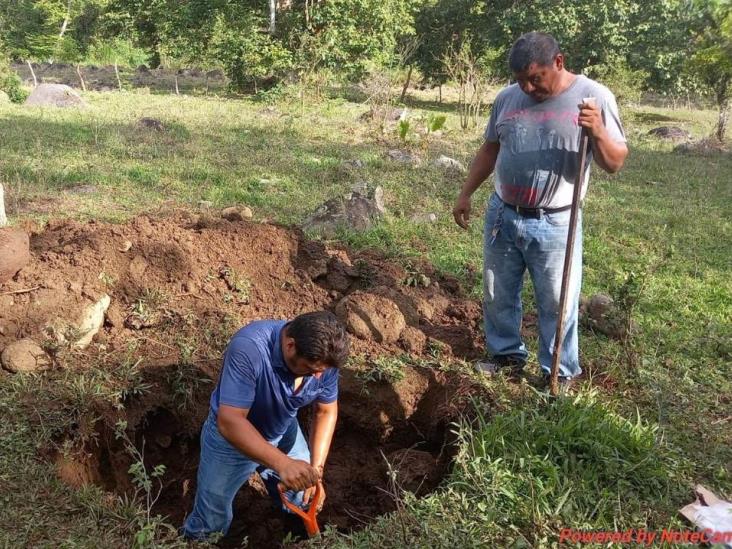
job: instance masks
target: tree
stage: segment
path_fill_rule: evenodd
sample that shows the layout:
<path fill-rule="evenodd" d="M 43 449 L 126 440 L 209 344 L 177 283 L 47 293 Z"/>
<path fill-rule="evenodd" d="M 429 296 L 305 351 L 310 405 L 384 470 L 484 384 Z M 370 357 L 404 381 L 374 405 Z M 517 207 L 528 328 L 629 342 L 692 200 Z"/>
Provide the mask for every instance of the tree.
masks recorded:
<path fill-rule="evenodd" d="M 719 112 L 714 135 L 721 142 L 725 140 L 730 112 L 730 103 L 732 99 L 732 2 L 728 0 L 708 0 L 701 3 L 706 23 L 703 30 L 697 38 L 697 49 L 692 59 L 691 70 L 699 76 L 714 96 Z"/>

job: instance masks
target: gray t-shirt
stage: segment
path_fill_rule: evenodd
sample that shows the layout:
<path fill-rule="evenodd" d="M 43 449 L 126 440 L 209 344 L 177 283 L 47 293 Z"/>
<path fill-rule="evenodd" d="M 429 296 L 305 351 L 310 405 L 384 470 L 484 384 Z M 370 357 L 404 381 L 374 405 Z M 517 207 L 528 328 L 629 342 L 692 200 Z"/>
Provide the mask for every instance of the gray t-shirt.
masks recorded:
<path fill-rule="evenodd" d="M 495 189 L 504 202 L 520 206 L 557 208 L 571 204 L 573 186 L 579 167 L 579 155 L 581 128 L 578 124 L 579 106 L 583 98 L 594 97 L 602 112 L 603 119 L 611 139 L 620 142 L 626 141 L 614 95 L 605 86 L 579 74 L 571 85 L 559 95 L 538 102 L 523 92 L 517 83 L 506 87 L 496 97 L 485 134 L 486 141 L 501 143 L 495 170 Z M 592 156 L 590 149 L 583 183 L 582 198 L 586 194 Z"/>

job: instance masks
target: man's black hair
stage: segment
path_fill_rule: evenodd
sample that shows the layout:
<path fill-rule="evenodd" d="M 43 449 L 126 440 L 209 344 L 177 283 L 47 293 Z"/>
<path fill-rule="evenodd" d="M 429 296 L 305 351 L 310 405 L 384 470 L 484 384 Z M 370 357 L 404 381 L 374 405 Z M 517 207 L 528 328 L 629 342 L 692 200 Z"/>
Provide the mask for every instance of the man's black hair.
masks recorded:
<path fill-rule="evenodd" d="M 339 368 L 344 365 L 349 355 L 349 342 L 345 328 L 335 315 L 328 311 L 317 311 L 300 315 L 286 325 L 287 336 L 294 338 L 296 351 L 298 356 L 307 360 L 315 362 L 322 362 L 331 367 Z"/>
<path fill-rule="evenodd" d="M 561 53 L 559 45 L 555 38 L 550 34 L 539 32 L 529 32 L 519 37 L 513 45 L 509 53 L 509 67 L 512 72 L 517 73 L 525 71 L 532 63 L 542 66 L 552 65 L 557 55 Z"/>

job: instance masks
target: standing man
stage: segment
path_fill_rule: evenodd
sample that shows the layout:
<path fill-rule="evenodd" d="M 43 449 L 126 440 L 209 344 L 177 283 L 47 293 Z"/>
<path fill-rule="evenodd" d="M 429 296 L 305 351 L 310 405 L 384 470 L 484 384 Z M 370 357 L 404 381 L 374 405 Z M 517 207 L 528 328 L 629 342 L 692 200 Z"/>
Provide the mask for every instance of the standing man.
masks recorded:
<path fill-rule="evenodd" d="M 255 471 L 259 473 L 276 505 L 284 510 L 276 485 L 281 481 L 289 491 L 285 494 L 296 505 L 307 506 L 322 475 L 337 420 L 338 370 L 349 357 L 348 340 L 344 327 L 332 313 L 322 311 L 300 315 L 290 322 L 266 320 L 252 322 L 234 335 L 225 352 L 220 379 L 210 398 L 210 413 L 201 431 L 201 451 L 194 508 L 183 525 L 183 535 L 190 539 L 203 540 L 215 533 L 226 534 L 233 518 L 232 502 L 240 487 Z M 314 412 L 308 446 L 297 420 L 297 410 L 314 402 Z"/>
<path fill-rule="evenodd" d="M 516 83 L 504 88 L 496 97 L 485 134 L 485 141 L 477 153 L 453 210 L 456 223 L 467 230 L 471 206 L 471 196 L 486 178 L 495 171 L 495 190 L 486 209 L 484 236 L 484 323 L 486 342 L 492 360 L 481 365 L 486 372 L 507 369 L 514 373 L 522 371 L 528 354 L 520 335 L 522 315 L 521 290 L 526 268 L 532 278 L 538 310 L 539 346 L 538 360 L 544 375 L 548 378 L 551 366 L 573 189 L 579 166 L 581 130 L 588 132 L 591 148 L 583 181 L 582 198 L 587 190 L 591 159 L 607 172 L 614 173 L 622 167 L 628 152 L 615 98 L 606 87 L 584 76 L 574 74 L 565 69 L 563 55 L 556 40 L 550 34 L 531 32 L 520 37 L 511 48 L 508 62 Z M 580 215 L 574 249 L 565 332 L 560 361 L 560 382 L 566 384 L 580 373 L 577 325 L 581 276 L 582 236 Z M 583 105 L 584 98 L 595 99 Z"/>

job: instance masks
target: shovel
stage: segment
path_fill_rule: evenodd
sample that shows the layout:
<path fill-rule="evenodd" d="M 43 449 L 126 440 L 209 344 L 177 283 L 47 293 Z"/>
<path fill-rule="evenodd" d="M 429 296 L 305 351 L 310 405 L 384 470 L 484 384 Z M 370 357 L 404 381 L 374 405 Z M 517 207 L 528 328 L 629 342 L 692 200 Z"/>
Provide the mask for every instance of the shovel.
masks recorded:
<path fill-rule="evenodd" d="M 319 481 L 316 486 L 316 490 L 313 498 L 310 503 L 307 511 L 289 501 L 285 493 L 286 487 L 281 483 L 278 484 L 278 489 L 283 504 L 289 510 L 300 517 L 303 521 L 308 537 L 313 537 L 320 533 L 320 530 L 317 521 L 318 508 L 322 500 L 323 494 L 323 483 Z"/>

